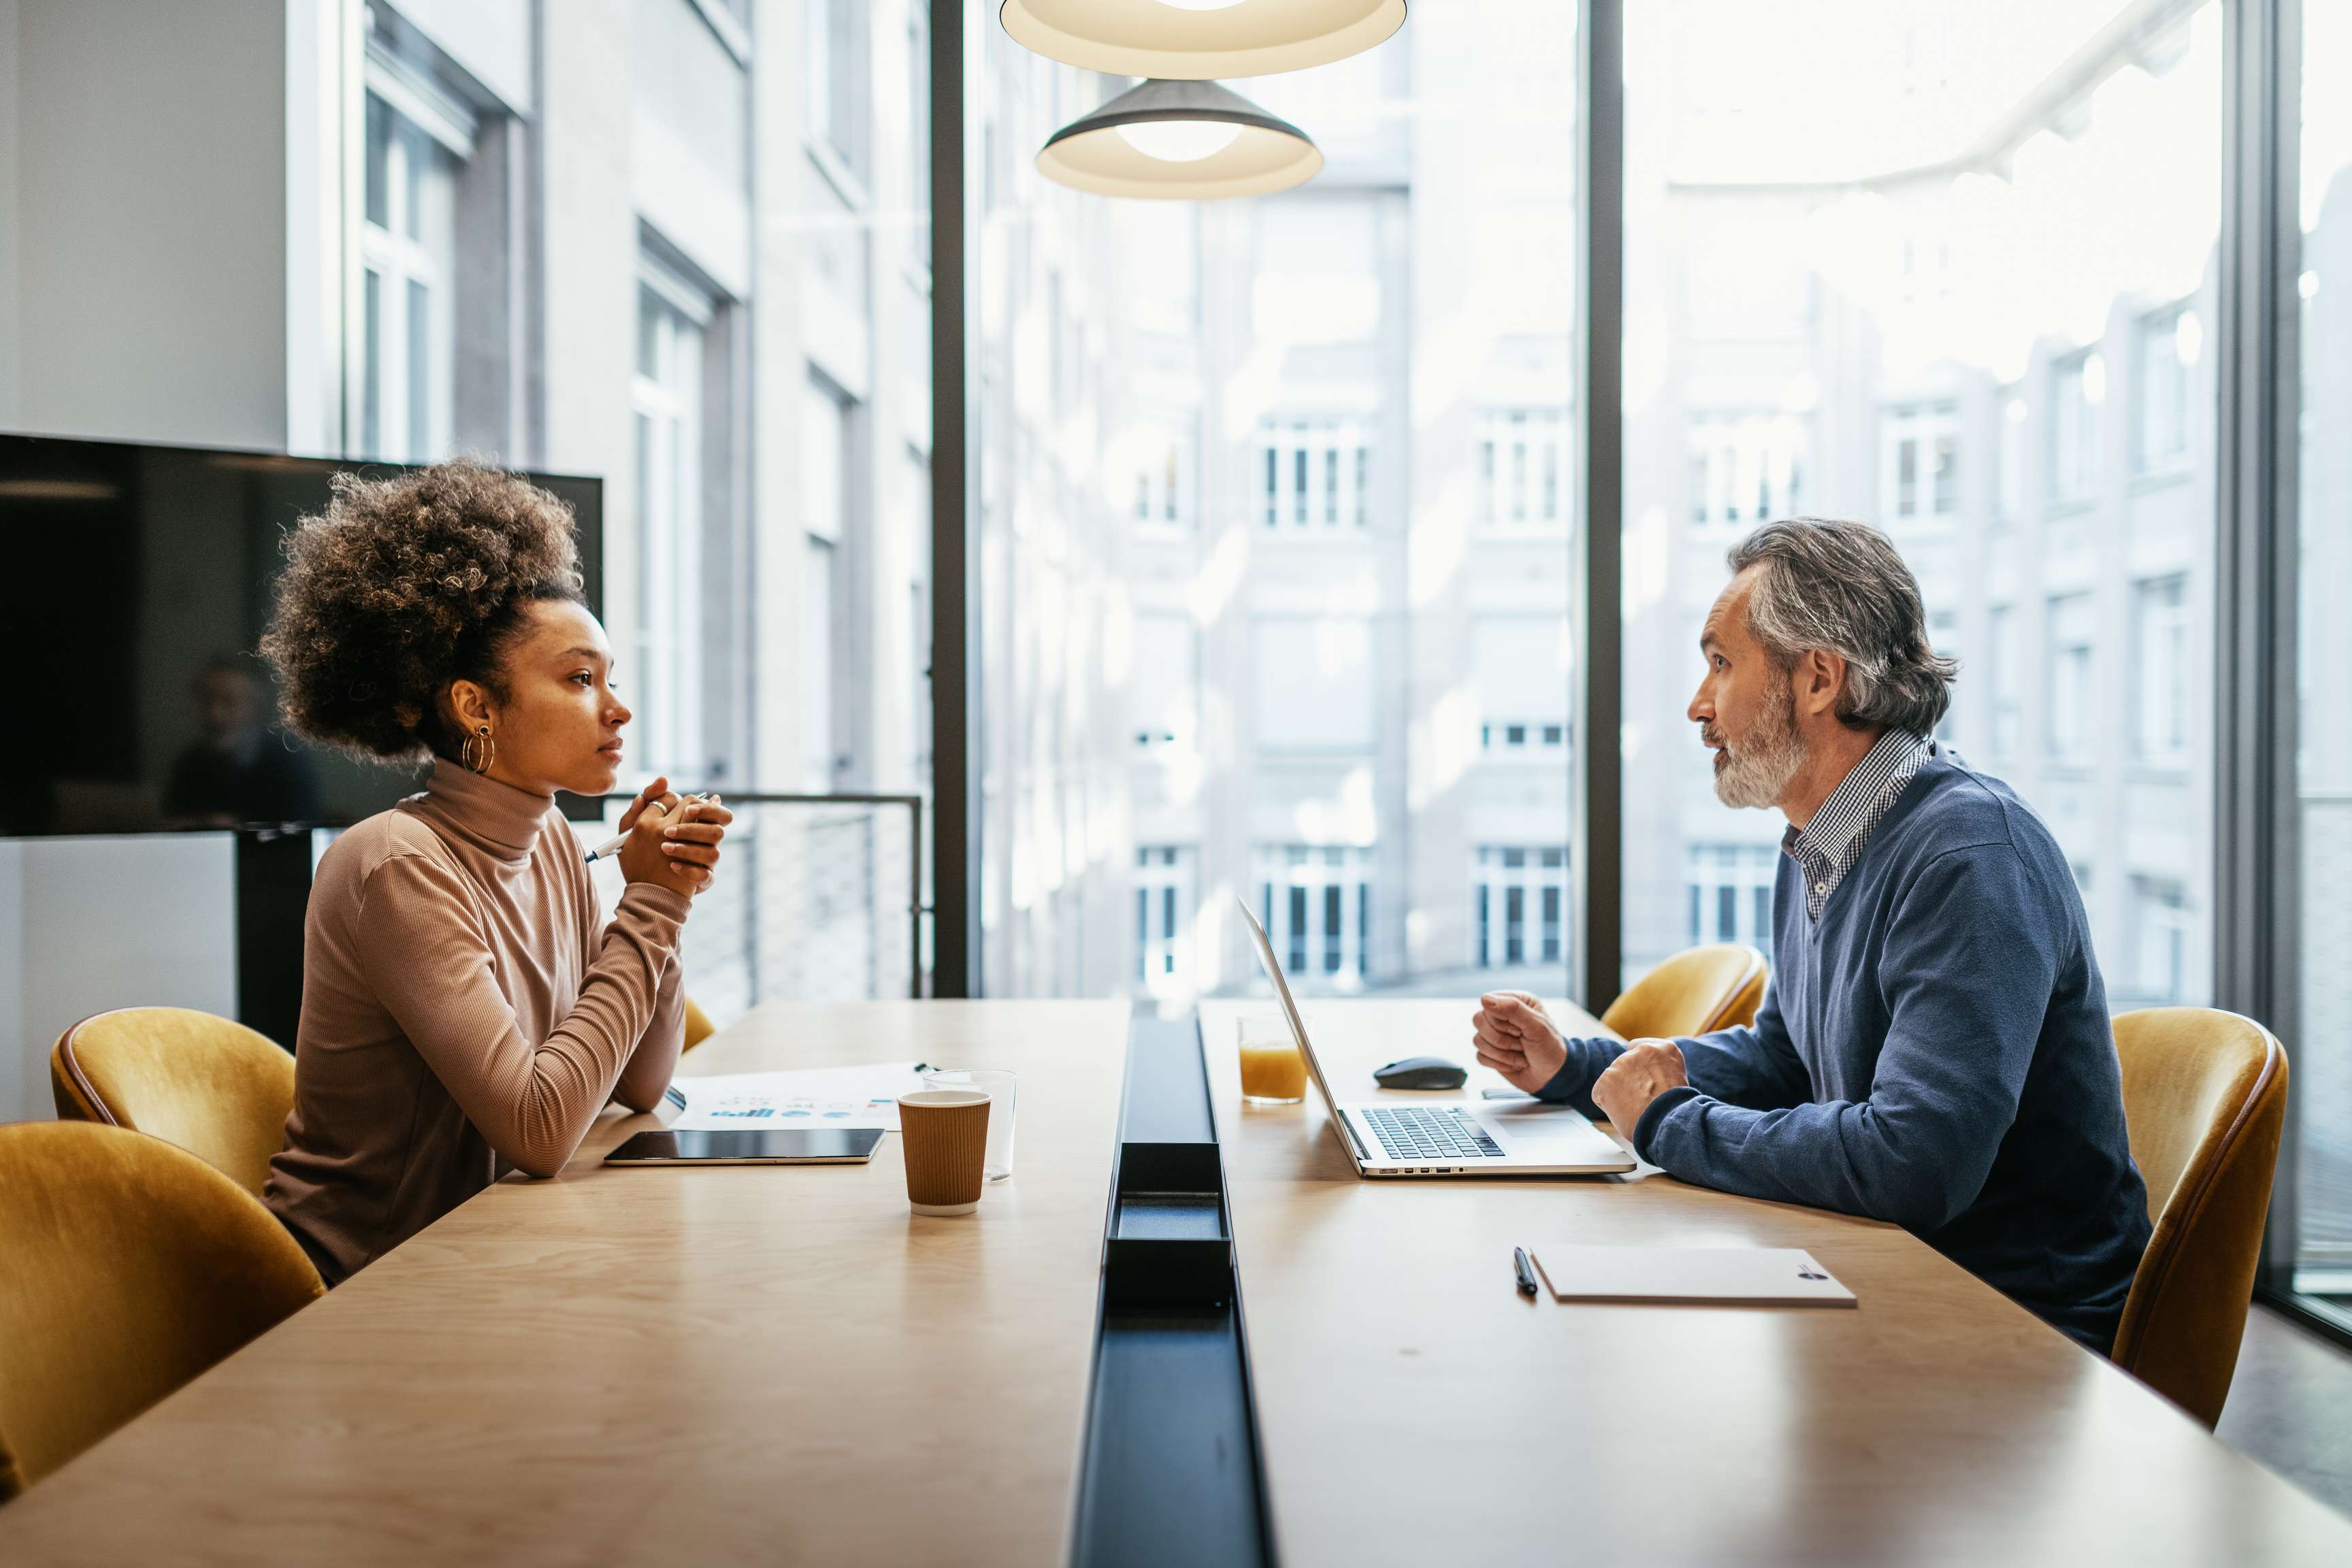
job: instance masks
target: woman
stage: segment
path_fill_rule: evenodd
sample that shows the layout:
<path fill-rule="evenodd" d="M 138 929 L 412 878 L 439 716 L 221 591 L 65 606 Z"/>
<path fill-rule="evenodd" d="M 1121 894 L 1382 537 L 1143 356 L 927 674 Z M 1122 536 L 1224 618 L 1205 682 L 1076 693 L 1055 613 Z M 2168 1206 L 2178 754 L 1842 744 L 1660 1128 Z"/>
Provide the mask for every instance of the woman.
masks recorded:
<path fill-rule="evenodd" d="M 605 635 L 583 604 L 570 514 L 560 501 L 515 476 L 461 461 L 377 481 L 341 478 L 326 512 L 298 526 L 262 651 L 281 674 L 285 718 L 305 738 L 386 763 L 433 762 L 426 790 L 342 833 L 321 858 L 309 905 L 294 1109 L 265 1196 L 331 1285 L 350 1276 L 512 1168 L 547 1178 L 561 1170 L 608 1100 L 646 1111 L 661 1100 L 682 1046 L 677 943 L 692 892 L 709 885 L 730 813 L 716 804 L 681 803 L 658 778 L 628 808 L 619 864 L 627 882 L 611 923 L 602 921 L 581 845 L 553 805 L 558 788 L 596 796 L 614 785 L 630 712 L 614 692 Z"/>

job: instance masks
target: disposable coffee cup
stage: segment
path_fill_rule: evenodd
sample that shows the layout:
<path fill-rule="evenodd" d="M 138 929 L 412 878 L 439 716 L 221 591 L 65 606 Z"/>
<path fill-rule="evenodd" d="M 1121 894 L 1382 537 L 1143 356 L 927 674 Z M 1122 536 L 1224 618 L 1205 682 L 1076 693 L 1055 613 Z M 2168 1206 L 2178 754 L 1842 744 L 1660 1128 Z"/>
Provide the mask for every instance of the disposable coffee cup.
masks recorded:
<path fill-rule="evenodd" d="M 905 1173 L 910 1206 L 917 1215 L 961 1215 L 976 1210 L 982 1187 L 991 1104 L 988 1093 L 971 1089 L 944 1089 L 910 1092 L 898 1098 Z"/>

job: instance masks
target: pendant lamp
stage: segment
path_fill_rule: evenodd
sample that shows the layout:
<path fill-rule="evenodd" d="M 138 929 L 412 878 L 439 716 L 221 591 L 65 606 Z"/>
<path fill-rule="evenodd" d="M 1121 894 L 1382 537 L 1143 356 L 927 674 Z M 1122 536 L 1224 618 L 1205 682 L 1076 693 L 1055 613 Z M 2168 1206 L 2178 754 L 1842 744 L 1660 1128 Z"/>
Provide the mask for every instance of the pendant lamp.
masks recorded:
<path fill-rule="evenodd" d="M 1104 73 L 1156 79 L 1202 79 L 1291 72 L 1346 58 L 1387 40 L 1406 19 L 1407 0 L 1002 0 L 999 21 L 1013 40 L 1049 58 Z"/>
<path fill-rule="evenodd" d="M 1323 167 L 1324 156 L 1303 132 L 1213 80 L 1147 80 L 1063 128 L 1042 148 L 1035 163 L 1042 174 L 1071 188 L 1109 196 L 1196 200 L 1267 194 L 1303 184 Z"/>

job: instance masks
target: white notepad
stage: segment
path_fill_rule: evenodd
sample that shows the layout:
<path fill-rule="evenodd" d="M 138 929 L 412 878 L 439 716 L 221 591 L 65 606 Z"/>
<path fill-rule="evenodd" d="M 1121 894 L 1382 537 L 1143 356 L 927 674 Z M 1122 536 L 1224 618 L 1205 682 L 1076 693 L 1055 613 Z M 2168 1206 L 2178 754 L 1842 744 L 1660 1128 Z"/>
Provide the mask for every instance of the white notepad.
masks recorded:
<path fill-rule="evenodd" d="M 1808 1253 L 1801 1249 L 1740 1248 L 1685 1248 L 1544 1246 L 1530 1252 L 1557 1301 L 1853 1307 L 1856 1299 Z"/>

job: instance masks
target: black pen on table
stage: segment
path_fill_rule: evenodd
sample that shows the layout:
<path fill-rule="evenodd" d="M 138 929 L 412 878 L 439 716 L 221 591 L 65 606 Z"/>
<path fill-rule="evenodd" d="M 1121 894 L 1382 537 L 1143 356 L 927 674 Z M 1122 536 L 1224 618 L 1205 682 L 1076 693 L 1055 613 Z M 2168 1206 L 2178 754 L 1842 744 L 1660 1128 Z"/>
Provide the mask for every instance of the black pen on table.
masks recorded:
<path fill-rule="evenodd" d="M 593 863 L 616 854 L 627 842 L 629 835 L 625 833 L 586 853 L 586 862 Z M 687 803 L 707 802 L 713 797 L 706 794 L 685 794 L 680 796 L 680 811 Z"/>
<path fill-rule="evenodd" d="M 1514 1261 L 1518 1291 L 1531 1298 L 1538 1295 L 1538 1288 L 1528 1256 L 1523 1247 L 1514 1247 Z"/>

